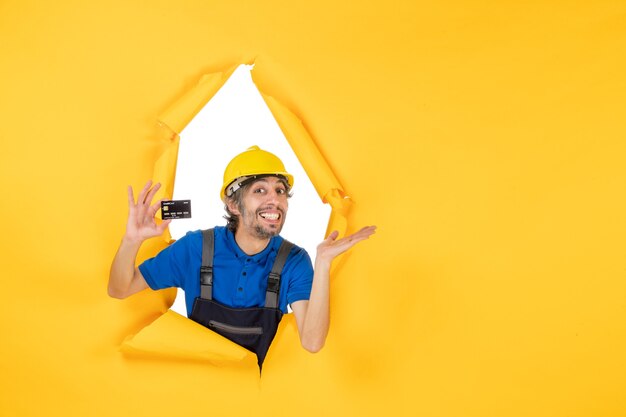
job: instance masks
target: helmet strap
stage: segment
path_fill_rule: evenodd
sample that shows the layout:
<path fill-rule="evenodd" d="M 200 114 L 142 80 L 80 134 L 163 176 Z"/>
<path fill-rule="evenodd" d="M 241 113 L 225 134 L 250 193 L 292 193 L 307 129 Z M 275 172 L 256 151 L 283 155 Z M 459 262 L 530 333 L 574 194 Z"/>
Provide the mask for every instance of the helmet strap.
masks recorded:
<path fill-rule="evenodd" d="M 257 175 L 245 176 L 238 178 L 225 188 L 225 195 L 230 198 L 238 189 L 255 181 L 267 177 L 273 176 L 287 180 L 283 175 L 273 174 L 261 174 Z"/>

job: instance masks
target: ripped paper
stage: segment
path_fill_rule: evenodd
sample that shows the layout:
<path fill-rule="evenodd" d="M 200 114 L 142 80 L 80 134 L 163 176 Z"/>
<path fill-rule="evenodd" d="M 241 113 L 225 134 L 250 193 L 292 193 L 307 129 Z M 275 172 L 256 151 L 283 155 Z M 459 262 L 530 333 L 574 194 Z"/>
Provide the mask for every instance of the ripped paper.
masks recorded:
<path fill-rule="evenodd" d="M 183 357 L 191 359 L 222 360 L 230 360 L 239 358 L 238 346 L 227 340 L 207 329 L 204 333 L 197 330 L 198 324 L 168 309 L 167 312 L 133 337 L 128 338 L 122 343 L 121 351 L 168 357 Z M 317 193 L 322 201 L 329 204 L 332 209 L 325 236 L 336 229 L 342 237 L 347 229 L 347 217 L 351 204 L 339 182 L 299 118 L 285 106 L 268 94 L 260 92 L 280 128 L 314 186 Z M 224 84 L 237 67 L 232 67 L 223 72 L 204 75 L 196 86 L 176 101 L 159 119 L 160 123 L 172 132 L 170 141 L 156 162 L 154 168 L 154 179 L 163 185 L 155 198 L 172 198 L 181 132 Z M 163 235 L 167 243 L 173 242 L 169 230 Z M 172 339 L 183 340 L 184 344 L 171 342 Z"/>
<path fill-rule="evenodd" d="M 162 357 L 173 357 L 205 360 L 215 364 L 231 361 L 241 361 L 251 353 L 247 350 L 216 333 L 193 321 L 169 309 L 154 322 L 135 335 L 127 337 L 120 348 L 123 353 Z"/>

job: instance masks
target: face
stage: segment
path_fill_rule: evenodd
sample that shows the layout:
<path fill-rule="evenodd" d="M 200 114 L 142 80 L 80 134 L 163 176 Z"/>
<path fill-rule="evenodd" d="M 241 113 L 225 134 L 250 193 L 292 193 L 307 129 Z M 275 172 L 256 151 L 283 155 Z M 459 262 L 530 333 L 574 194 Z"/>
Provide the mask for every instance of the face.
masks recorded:
<path fill-rule="evenodd" d="M 231 211 L 235 214 L 239 215 L 240 219 L 239 227 L 238 231 L 244 232 L 260 239 L 267 239 L 280 233 L 284 224 L 288 208 L 288 193 L 284 181 L 276 177 L 266 177 L 256 181 L 246 190 L 242 200 L 242 207 L 230 207 Z"/>

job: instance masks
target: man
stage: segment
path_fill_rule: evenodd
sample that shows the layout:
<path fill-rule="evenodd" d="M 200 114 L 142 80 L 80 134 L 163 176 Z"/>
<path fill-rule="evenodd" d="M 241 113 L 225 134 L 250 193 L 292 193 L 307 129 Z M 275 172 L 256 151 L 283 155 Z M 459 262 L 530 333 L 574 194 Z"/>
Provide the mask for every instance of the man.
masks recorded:
<path fill-rule="evenodd" d="M 156 223 L 155 216 L 161 201 L 150 204 L 161 184 L 146 183 L 135 202 L 132 188 L 128 187 L 129 214 L 126 231 L 111 267 L 108 290 L 110 297 L 124 298 L 149 287 L 155 290 L 170 287 L 181 287 L 185 292 L 189 317 L 257 354 L 260 367 L 282 317 L 289 303 L 295 316 L 301 344 L 308 351 L 317 353 L 323 346 L 329 329 L 329 271 L 334 258 L 374 233 L 375 226 L 365 227 L 352 235 L 337 240 L 338 233 L 334 232 L 318 246 L 314 270 L 307 252 L 284 240 L 279 234 L 285 222 L 293 179 L 278 157 L 255 146 L 234 157 L 226 169 L 220 195 L 225 205 L 227 226 L 204 231 L 191 232 L 136 268 L 136 256 L 143 241 L 162 234 L 171 220 Z"/>

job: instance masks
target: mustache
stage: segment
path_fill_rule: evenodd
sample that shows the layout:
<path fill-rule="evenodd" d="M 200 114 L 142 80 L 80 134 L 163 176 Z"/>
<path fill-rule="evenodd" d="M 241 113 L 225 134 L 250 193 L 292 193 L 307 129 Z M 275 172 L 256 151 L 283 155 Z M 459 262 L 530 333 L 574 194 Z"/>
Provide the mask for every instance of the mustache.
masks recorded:
<path fill-rule="evenodd" d="M 270 210 L 276 210 L 280 212 L 282 217 L 283 216 L 285 215 L 285 211 L 282 207 L 274 206 L 264 206 L 266 207 L 261 207 L 257 209 L 255 213 L 258 214 L 265 211 Z"/>

